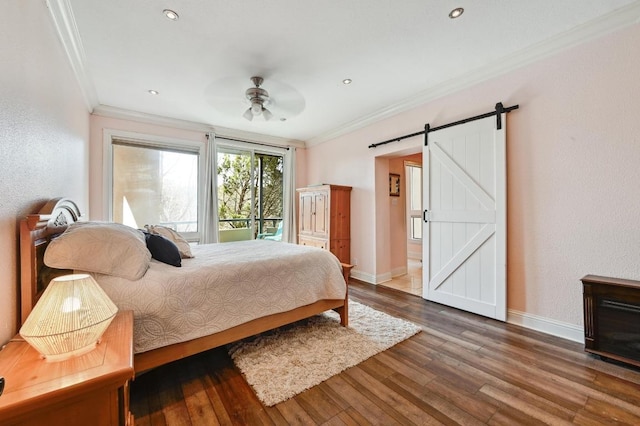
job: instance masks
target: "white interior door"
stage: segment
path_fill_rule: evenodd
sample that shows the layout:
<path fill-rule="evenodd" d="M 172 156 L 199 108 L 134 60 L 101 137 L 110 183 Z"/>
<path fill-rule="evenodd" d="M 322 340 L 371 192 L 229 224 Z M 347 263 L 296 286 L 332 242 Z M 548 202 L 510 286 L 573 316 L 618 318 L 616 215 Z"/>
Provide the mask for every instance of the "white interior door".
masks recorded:
<path fill-rule="evenodd" d="M 424 230 L 423 239 L 423 297 L 429 300 L 504 321 L 506 317 L 506 115 L 502 114 L 502 128 L 498 131 L 496 115 L 428 133 L 428 144 L 423 151 Z"/>

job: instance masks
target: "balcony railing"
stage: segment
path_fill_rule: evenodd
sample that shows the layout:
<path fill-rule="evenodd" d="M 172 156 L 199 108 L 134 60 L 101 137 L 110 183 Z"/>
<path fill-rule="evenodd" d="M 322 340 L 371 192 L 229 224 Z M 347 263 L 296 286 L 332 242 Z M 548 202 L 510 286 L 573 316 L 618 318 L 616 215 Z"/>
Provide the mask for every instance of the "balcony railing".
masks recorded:
<path fill-rule="evenodd" d="M 220 240 L 232 241 L 241 240 L 246 240 L 256 238 L 258 234 L 275 231 L 283 218 L 255 218 L 256 225 L 257 225 L 252 237 L 250 230 L 251 218 L 233 218 L 231 219 L 219 219 L 219 228 Z M 162 222 L 159 224 L 172 228 L 179 232 L 195 232 L 197 225 L 196 221 L 179 221 L 174 222 Z"/>

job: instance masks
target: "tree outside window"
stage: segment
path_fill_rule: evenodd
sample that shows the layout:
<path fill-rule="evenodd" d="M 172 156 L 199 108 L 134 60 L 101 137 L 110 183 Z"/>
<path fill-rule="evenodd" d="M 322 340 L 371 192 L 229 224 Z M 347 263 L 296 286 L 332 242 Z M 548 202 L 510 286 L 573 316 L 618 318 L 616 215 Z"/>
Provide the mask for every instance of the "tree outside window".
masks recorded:
<path fill-rule="evenodd" d="M 247 228 L 251 222 L 252 206 L 252 196 L 255 201 L 256 226 L 254 232 L 258 233 L 265 232 L 267 228 L 275 228 L 282 218 L 283 212 L 283 157 L 258 153 L 254 155 L 255 162 L 252 175 L 251 155 L 247 153 L 238 154 L 232 153 L 223 153 L 218 156 L 218 210 L 220 222 L 220 230 L 239 228 Z"/>

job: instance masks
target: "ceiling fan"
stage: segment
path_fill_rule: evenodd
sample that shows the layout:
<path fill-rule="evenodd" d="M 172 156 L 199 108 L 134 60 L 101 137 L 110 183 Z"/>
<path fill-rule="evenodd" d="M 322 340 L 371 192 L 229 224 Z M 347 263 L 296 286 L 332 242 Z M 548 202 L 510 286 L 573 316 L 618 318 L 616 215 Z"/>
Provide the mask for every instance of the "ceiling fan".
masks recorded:
<path fill-rule="evenodd" d="M 305 108 L 305 101 L 303 96 L 293 87 L 274 78 L 268 78 L 268 84 L 269 92 L 262 87 L 264 77 L 256 76 L 249 78 L 254 85 L 248 89 L 246 83 L 247 77 L 235 76 L 221 78 L 212 82 L 205 90 L 205 97 L 215 110 L 234 120 L 244 117 L 241 121 L 247 120 L 253 123 L 261 122 L 260 116 L 271 122 L 278 121 L 283 122 L 300 114 Z"/>
<path fill-rule="evenodd" d="M 262 77 L 255 76 L 250 79 L 255 86 L 246 90 L 245 94 L 246 98 L 250 101 L 251 105 L 242 116 L 247 120 L 252 121 L 254 117 L 261 115 L 268 121 L 274 116 L 264 105 L 268 105 L 270 100 L 268 92 L 260 87 L 264 81 Z"/>

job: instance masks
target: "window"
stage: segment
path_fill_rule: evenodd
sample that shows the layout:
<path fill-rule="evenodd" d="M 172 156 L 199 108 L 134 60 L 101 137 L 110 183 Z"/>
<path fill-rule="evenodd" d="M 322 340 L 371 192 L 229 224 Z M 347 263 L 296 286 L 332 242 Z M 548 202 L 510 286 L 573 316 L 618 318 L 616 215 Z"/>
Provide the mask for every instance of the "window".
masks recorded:
<path fill-rule="evenodd" d="M 195 142 L 188 143 L 161 139 L 139 135 L 117 135 L 111 134 L 108 138 L 108 153 L 106 160 L 111 164 L 107 171 L 109 220 L 142 229 L 146 224 L 158 224 L 167 226 L 179 232 L 192 241 L 197 241 L 199 237 L 199 199 L 202 170 L 200 156 L 200 146 Z"/>
<path fill-rule="evenodd" d="M 408 236 L 410 240 L 422 240 L 422 169 L 421 165 L 412 163 L 406 163 L 407 189 L 407 209 L 409 217 L 409 223 Z"/>
<path fill-rule="evenodd" d="M 104 130 L 105 217 L 109 220 L 140 228 L 148 224 L 161 224 L 172 228 L 181 233 L 189 241 L 200 242 L 205 232 L 205 220 L 215 221 L 219 241 L 260 238 L 279 239 L 282 235 L 282 224 L 286 212 L 290 212 L 291 202 L 285 202 L 285 184 L 289 186 L 291 179 L 285 172 L 285 165 L 291 162 L 290 152 L 285 148 L 235 141 L 223 138 L 215 138 L 215 161 L 213 179 L 217 186 L 214 190 L 217 194 L 217 211 L 215 217 L 205 219 L 205 192 L 207 185 L 206 145 L 200 142 L 179 140 L 155 136 L 110 130 Z"/>

